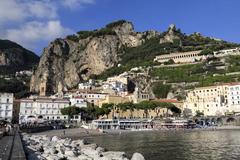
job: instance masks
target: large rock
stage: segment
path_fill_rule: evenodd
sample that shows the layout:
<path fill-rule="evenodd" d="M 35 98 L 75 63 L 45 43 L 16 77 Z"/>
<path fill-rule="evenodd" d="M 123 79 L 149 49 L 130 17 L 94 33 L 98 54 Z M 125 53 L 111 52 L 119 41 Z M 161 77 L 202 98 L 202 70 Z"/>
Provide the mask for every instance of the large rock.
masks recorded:
<path fill-rule="evenodd" d="M 23 140 L 31 141 L 31 143 L 24 143 L 27 145 L 26 148 L 28 159 L 50 160 L 58 160 L 64 158 L 64 157 L 70 160 L 129 160 L 126 157 L 124 152 L 110 151 L 104 152 L 104 148 L 99 147 L 98 148 L 96 144 L 85 144 L 87 143 L 83 140 L 79 140 L 73 141 L 72 140 L 68 138 L 64 139 L 59 138 L 56 136 L 51 137 L 53 138 L 49 138 L 46 136 L 42 136 L 34 135 L 30 136 L 25 134 L 23 136 Z M 132 158 L 132 160 L 144 160 L 144 158 L 141 154 L 137 153 L 135 153 Z M 41 141 L 41 139 L 43 139 L 46 141 Z"/>
<path fill-rule="evenodd" d="M 132 160 L 145 160 L 145 159 L 142 154 L 138 153 L 134 153 L 131 159 Z"/>
<path fill-rule="evenodd" d="M 57 142 L 61 139 L 59 137 L 55 136 L 53 136 L 51 140 L 53 142 Z"/>
<path fill-rule="evenodd" d="M 93 158 L 89 157 L 86 155 L 82 155 L 78 156 L 78 159 L 81 160 L 93 160 Z"/>
<path fill-rule="evenodd" d="M 109 159 L 120 160 L 124 160 L 122 159 L 126 158 L 125 152 L 110 151 L 106 151 L 108 152 L 104 152 L 102 153 L 103 157 L 105 157 Z"/>
<path fill-rule="evenodd" d="M 164 36 L 160 39 L 160 44 L 165 43 L 169 43 L 167 42 L 173 43 L 175 39 L 176 40 L 180 40 L 180 38 L 177 30 L 175 25 L 173 24 L 171 24 L 168 29 L 168 30 Z"/>
<path fill-rule="evenodd" d="M 90 157 L 94 159 L 98 159 L 100 157 L 100 153 L 96 150 L 94 150 L 90 148 L 84 148 L 81 150 L 81 154 L 82 153 L 86 155 L 88 155 L 88 157 Z"/>
<path fill-rule="evenodd" d="M 78 40 L 72 40 L 68 38 L 62 39 L 57 39 L 49 44 L 49 46 L 44 49 L 43 53 L 37 68 L 34 72 L 31 80 L 30 87 L 31 91 L 36 92 L 42 91 L 47 94 L 55 93 L 67 90 L 76 86 L 80 82 L 87 79 L 92 75 L 99 75 L 104 71 L 112 67 L 117 65 L 121 59 L 122 52 L 121 47 L 134 47 L 142 44 L 145 40 L 155 36 L 160 35 L 158 33 L 153 31 L 149 32 L 134 32 L 134 28 L 131 22 L 124 21 L 120 23 L 116 23 L 110 27 L 108 26 L 102 30 L 111 30 L 117 34 L 106 33 L 99 35 L 89 35 L 89 37 L 82 38 Z"/>

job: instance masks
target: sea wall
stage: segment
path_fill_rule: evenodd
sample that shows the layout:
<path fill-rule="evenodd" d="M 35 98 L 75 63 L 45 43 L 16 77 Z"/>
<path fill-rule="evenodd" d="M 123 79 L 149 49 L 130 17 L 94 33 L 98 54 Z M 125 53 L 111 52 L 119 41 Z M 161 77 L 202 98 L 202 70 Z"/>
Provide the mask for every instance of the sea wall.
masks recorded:
<path fill-rule="evenodd" d="M 96 144 L 87 144 L 85 140 L 81 139 L 82 140 L 73 140 L 69 138 L 62 139 L 56 136 L 51 137 L 44 135 L 36 135 L 22 134 L 22 138 L 24 143 L 27 156 L 28 159 L 51 160 L 57 160 L 61 159 L 67 160 L 65 159 L 72 160 L 130 160 L 126 156 L 124 152 L 116 151 L 106 151 L 104 148 L 100 147 Z M 139 153 L 134 153 L 131 159 L 132 160 L 144 160 L 144 157 Z"/>

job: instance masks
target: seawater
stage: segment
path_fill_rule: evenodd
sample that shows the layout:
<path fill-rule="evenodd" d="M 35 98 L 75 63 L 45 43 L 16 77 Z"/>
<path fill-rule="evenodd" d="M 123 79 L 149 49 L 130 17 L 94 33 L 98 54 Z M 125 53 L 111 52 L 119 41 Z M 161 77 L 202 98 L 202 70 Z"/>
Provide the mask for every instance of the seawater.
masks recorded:
<path fill-rule="evenodd" d="M 89 137 L 85 137 L 88 142 L 92 143 L 96 143 L 100 146 L 112 151 L 125 151 L 129 158 L 134 152 L 138 152 L 143 154 L 146 160 L 227 160 L 240 159 L 240 130 L 230 130 L 208 131 L 200 131 L 177 131 L 155 132 L 134 132 L 119 134 L 108 134 L 97 136 Z"/>

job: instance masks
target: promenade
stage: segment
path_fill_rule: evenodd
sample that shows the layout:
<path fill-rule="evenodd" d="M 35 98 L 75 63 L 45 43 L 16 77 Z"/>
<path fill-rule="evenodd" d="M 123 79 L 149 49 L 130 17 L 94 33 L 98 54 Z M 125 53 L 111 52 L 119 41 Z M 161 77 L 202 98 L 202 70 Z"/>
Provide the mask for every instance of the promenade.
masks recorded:
<path fill-rule="evenodd" d="M 0 160 L 26 160 L 25 153 L 23 149 L 23 147 L 20 136 L 18 132 L 14 132 L 14 134 L 9 136 L 4 136 L 0 138 Z"/>

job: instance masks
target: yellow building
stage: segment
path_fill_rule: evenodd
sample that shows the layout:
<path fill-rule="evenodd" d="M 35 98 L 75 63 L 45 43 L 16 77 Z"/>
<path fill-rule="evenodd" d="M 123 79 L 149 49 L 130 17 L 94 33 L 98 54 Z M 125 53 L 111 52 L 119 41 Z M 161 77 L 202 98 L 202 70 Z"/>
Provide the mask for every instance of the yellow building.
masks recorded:
<path fill-rule="evenodd" d="M 105 99 L 100 101 L 99 102 L 99 107 L 103 107 L 101 106 L 105 103 L 111 103 L 116 104 L 128 102 L 131 102 L 129 98 L 127 97 L 123 97 L 115 95 L 107 95 Z"/>
<path fill-rule="evenodd" d="M 228 83 L 224 84 L 213 86 L 195 88 L 194 90 L 188 91 L 186 99 L 183 106 L 185 110 L 189 110 L 193 116 L 194 115 L 195 115 L 197 110 L 198 111 L 203 112 L 205 116 L 216 116 L 223 115 L 229 112 L 239 112 L 240 110 L 240 84 L 238 83 Z"/>

